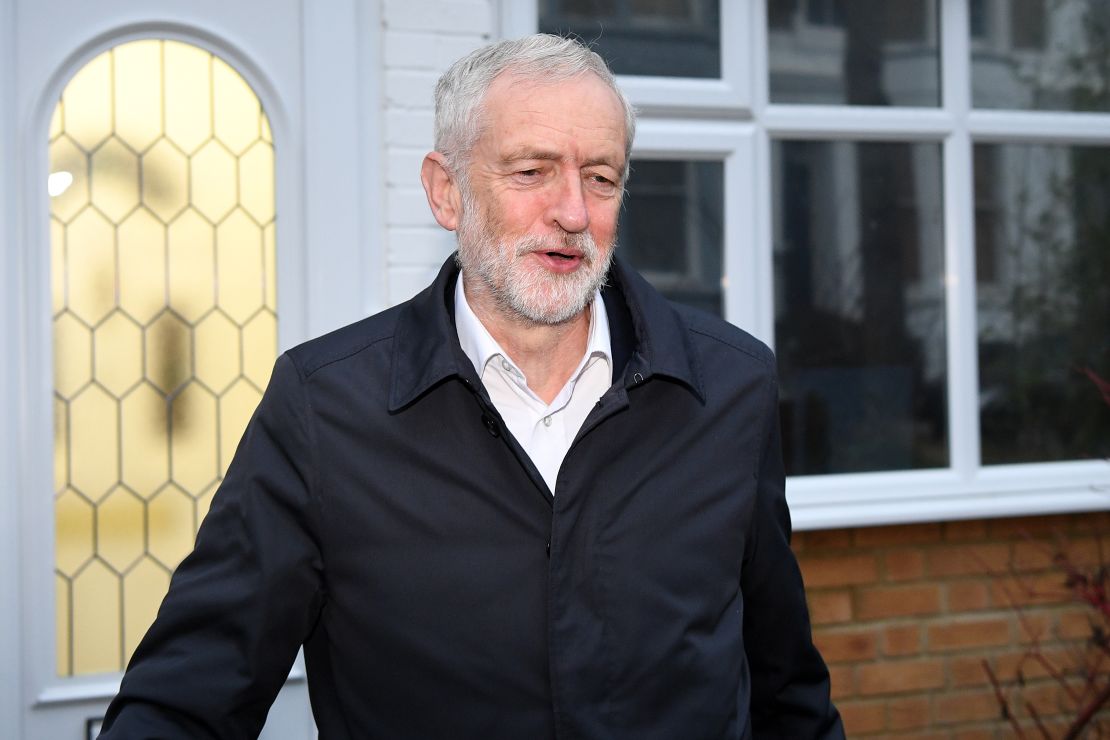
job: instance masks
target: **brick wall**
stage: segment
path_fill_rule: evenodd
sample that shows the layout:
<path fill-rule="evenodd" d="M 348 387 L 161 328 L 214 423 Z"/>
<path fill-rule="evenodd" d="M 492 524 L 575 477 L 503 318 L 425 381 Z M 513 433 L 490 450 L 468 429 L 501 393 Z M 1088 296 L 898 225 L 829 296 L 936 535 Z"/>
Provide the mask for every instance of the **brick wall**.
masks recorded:
<path fill-rule="evenodd" d="M 497 20 L 494 4 L 488 0 L 386 0 L 382 7 L 383 42 L 382 51 L 385 135 L 384 150 L 386 203 L 382 210 L 387 220 L 388 303 L 395 304 L 410 297 L 430 283 L 444 259 L 454 250 L 454 235 L 440 228 L 431 216 L 419 178 L 420 164 L 425 154 L 433 148 L 433 88 L 438 77 L 455 60 L 492 40 Z"/>
<path fill-rule="evenodd" d="M 794 544 L 805 579 L 814 628 L 814 636 L 831 670 L 833 692 L 850 737 L 955 738 L 962 740 L 1012 736 L 1003 719 L 981 661 L 989 658 L 1001 679 L 1013 678 L 1020 659 L 1035 637 L 1043 654 L 1059 667 L 1072 667 L 1074 651 L 1082 652 L 1090 633 L 1088 610 L 1072 601 L 1060 570 L 1051 562 L 1055 543 L 1066 540 L 1068 553 L 1076 563 L 1099 563 L 1098 533 L 1110 531 L 1110 513 L 803 532 L 795 534 Z M 1026 661 L 1023 695 L 1050 726 L 1068 715 L 1069 701 L 1043 666 Z M 1027 709 L 1017 713 L 1029 725 Z"/>

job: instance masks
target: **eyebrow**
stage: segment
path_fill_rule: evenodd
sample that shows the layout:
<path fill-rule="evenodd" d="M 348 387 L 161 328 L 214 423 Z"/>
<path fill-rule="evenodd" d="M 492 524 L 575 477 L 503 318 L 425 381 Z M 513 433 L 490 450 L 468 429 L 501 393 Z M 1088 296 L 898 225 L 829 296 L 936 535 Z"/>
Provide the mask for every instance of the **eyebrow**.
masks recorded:
<path fill-rule="evenodd" d="M 502 162 L 509 163 L 520 161 L 538 160 L 539 161 L 559 161 L 562 157 L 554 152 L 537 149 L 522 148 L 511 151 L 502 157 Z M 583 166 L 590 166 L 605 165 L 617 170 L 622 169 L 609 158 L 602 157 L 584 161 Z"/>

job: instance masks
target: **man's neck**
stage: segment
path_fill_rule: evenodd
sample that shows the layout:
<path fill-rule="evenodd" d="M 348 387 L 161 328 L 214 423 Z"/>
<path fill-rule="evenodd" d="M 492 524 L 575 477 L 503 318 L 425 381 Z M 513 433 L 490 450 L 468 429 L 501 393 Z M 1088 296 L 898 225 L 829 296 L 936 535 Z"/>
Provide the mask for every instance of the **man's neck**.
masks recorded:
<path fill-rule="evenodd" d="M 557 396 L 581 361 L 588 345 L 591 304 L 569 321 L 555 325 L 536 323 L 520 317 L 507 317 L 487 293 L 466 283 L 464 278 L 467 303 L 491 336 L 525 375 L 529 388 L 547 404 Z"/>

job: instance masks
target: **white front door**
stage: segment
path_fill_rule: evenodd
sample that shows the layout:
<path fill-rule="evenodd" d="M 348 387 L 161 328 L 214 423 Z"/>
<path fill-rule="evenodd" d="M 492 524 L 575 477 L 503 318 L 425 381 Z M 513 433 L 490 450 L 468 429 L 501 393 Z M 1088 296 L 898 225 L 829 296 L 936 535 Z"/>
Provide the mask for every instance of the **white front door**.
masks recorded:
<path fill-rule="evenodd" d="M 152 615 L 169 573 L 186 550 L 278 351 L 379 306 L 366 207 L 373 203 L 376 148 L 364 142 L 376 132 L 376 73 L 366 46 L 376 43 L 376 10 L 355 2 L 311 3 L 300 0 L 102 0 L 0 0 L 0 252 L 5 272 L 0 290 L 0 340 L 17 351 L 0 378 L 1 437 L 0 572 L 0 653 L 13 652 L 0 672 L 0 735 L 29 738 L 85 738 L 94 734 L 131 651 Z M 269 714 L 264 738 L 315 737 L 300 660 Z M 128 124 L 122 111 L 126 106 L 150 113 L 157 125 Z M 190 83 L 190 67 L 208 71 Z"/>

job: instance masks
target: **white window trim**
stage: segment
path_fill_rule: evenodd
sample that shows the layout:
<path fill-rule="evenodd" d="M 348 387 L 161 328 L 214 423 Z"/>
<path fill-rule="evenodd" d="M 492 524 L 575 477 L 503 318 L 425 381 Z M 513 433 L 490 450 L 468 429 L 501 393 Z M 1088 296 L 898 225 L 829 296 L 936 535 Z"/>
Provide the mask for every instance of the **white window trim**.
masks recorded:
<path fill-rule="evenodd" d="M 1110 462 L 1101 460 L 990 466 L 980 465 L 972 157 L 974 142 L 1000 142 L 1110 145 L 1110 114 L 971 110 L 970 53 L 967 0 L 940 0 L 941 74 L 942 99 L 940 108 L 818 106 L 769 104 L 768 41 L 764 1 L 737 3 L 722 1 L 722 62 L 728 75 L 711 94 L 704 80 L 617 77 L 641 115 L 633 156 L 658 158 L 719 159 L 725 163 L 725 316 L 773 346 L 774 322 L 772 244 L 771 141 L 791 139 L 939 142 L 942 147 L 947 371 L 950 467 L 942 469 L 790 477 L 787 490 L 794 525 L 798 530 L 1103 510 L 1110 507 Z M 502 35 L 510 38 L 536 31 L 536 3 L 501 3 Z"/>

